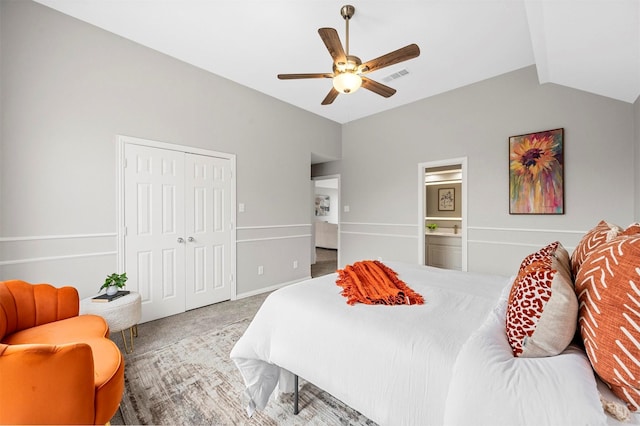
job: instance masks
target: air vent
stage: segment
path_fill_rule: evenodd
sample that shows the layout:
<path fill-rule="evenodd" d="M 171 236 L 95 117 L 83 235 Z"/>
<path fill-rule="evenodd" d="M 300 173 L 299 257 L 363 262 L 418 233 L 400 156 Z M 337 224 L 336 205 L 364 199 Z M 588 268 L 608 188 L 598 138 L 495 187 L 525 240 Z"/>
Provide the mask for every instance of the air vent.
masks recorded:
<path fill-rule="evenodd" d="M 383 78 L 383 81 L 387 83 L 391 81 L 405 76 L 410 73 L 407 69 L 403 69 Z"/>

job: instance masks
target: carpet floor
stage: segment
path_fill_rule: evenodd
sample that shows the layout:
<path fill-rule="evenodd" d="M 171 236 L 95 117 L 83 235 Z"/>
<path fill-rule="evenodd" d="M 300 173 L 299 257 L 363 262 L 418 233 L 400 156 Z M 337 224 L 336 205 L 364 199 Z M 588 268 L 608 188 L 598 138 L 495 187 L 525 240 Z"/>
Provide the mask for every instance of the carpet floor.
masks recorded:
<path fill-rule="evenodd" d="M 320 248 L 315 248 L 316 256 L 316 263 L 311 265 L 311 275 L 313 278 L 333 273 L 337 270 L 337 250 Z"/>
<path fill-rule="evenodd" d="M 139 325 L 134 353 L 125 355 L 125 391 L 120 410 L 112 420 L 110 424 L 156 424 L 160 425 L 179 424 L 252 425 L 374 425 L 376 424 L 307 381 L 300 379 L 300 414 L 293 415 L 292 395 L 285 395 L 270 402 L 265 410 L 256 413 L 252 418 L 248 418 L 242 406 L 241 396 L 244 386 L 242 379 L 229 355 L 231 349 L 248 325 L 267 295 L 265 294 L 234 301 L 225 302 Z M 113 335 L 114 341 L 122 348 L 120 333 Z"/>

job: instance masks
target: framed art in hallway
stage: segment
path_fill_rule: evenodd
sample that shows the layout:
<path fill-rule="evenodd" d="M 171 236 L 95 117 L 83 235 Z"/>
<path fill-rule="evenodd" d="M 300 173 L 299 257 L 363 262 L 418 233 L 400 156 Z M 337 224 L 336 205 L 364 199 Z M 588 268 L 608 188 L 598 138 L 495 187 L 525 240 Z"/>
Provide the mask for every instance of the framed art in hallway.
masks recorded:
<path fill-rule="evenodd" d="M 328 216 L 330 212 L 330 196 L 326 195 L 315 195 L 315 216 Z"/>
<path fill-rule="evenodd" d="M 564 214 L 564 128 L 538 132 L 509 137 L 509 214 Z"/>
<path fill-rule="evenodd" d="M 455 188 L 438 188 L 438 211 L 455 211 Z"/>

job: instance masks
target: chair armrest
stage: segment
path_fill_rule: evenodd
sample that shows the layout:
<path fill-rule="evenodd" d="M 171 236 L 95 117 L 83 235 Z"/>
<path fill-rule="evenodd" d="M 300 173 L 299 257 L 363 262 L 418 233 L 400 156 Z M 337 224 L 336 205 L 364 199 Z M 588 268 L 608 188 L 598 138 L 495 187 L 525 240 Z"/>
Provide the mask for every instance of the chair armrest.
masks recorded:
<path fill-rule="evenodd" d="M 95 395 L 93 358 L 90 346 L 83 343 L 56 345 L 32 344 L 26 345 L 0 345 L 0 400 L 2 407 L 0 411 L 0 424 L 93 424 L 95 415 L 94 402 Z"/>

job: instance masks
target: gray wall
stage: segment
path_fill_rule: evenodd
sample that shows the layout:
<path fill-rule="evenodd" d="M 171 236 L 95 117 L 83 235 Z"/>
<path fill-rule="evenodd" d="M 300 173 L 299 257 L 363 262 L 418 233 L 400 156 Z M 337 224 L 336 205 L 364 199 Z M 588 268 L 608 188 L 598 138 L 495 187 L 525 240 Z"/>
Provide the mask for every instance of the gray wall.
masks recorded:
<path fill-rule="evenodd" d="M 549 242 L 559 240 L 571 251 L 583 233 L 603 218 L 625 227 L 634 220 L 634 176 L 634 146 L 638 145 L 637 134 L 634 141 L 634 105 L 551 84 L 539 85 L 534 66 L 513 72 L 380 114 L 343 125 L 343 142 L 341 204 L 349 206 L 349 212 L 342 212 L 341 241 L 341 262 L 346 264 L 361 258 L 378 258 L 419 262 L 418 255 L 418 163 L 464 157 L 468 157 L 468 270 L 509 274 L 515 273 L 522 257 Z M 561 127 L 565 129 L 565 215 L 508 215 L 508 136 Z"/>
<path fill-rule="evenodd" d="M 634 121 L 635 139 L 635 161 L 634 166 L 635 174 L 634 178 L 635 186 L 635 212 L 634 216 L 636 221 L 640 222 L 640 96 L 636 101 L 634 105 L 635 117 Z"/>
<path fill-rule="evenodd" d="M 341 264 L 368 257 L 418 262 L 419 205 L 418 163 L 464 157 L 468 158 L 469 270 L 512 274 L 522 256 L 557 238 L 571 250 L 585 231 L 602 218 L 625 226 L 640 216 L 640 187 L 637 167 L 640 162 L 640 100 L 633 105 L 551 84 L 539 85 L 533 66 L 341 126 L 31 2 L 18 0 L 0 0 L 0 112 L 0 279 L 14 278 L 76 285 L 84 296 L 93 294 L 105 276 L 116 269 L 116 135 L 120 134 L 237 154 L 237 202 L 244 203 L 247 211 L 238 214 L 238 293 L 249 294 L 309 275 L 311 176 L 341 173 L 341 204 L 351 210 L 341 213 Z M 508 211 L 507 137 L 557 127 L 565 128 L 565 216 L 509 216 Z M 310 169 L 311 153 L 336 161 Z M 264 265 L 264 275 L 257 276 L 257 265 Z M 301 266 L 295 270 L 290 266 L 295 257 Z"/>
<path fill-rule="evenodd" d="M 106 275 L 116 270 L 116 135 L 125 135 L 235 154 L 237 158 L 237 201 L 247 209 L 237 215 L 237 292 L 243 295 L 309 276 L 311 221 L 309 213 L 311 152 L 326 158 L 340 158 L 341 129 L 339 125 L 144 47 L 30 1 L 1 0 L 0 9 L 2 121 L 0 139 L 0 279 L 20 278 L 34 282 L 75 285 L 83 297 L 94 294 Z M 264 265 L 264 275 L 257 276 L 257 265 Z M 298 260 L 300 268 L 293 270 L 293 260 Z"/>
<path fill-rule="evenodd" d="M 315 195 L 328 196 L 330 199 L 330 208 L 328 214 L 324 216 L 315 216 L 315 222 L 327 222 L 337 224 L 339 216 L 339 196 L 338 189 L 332 188 L 321 187 L 315 186 Z"/>

